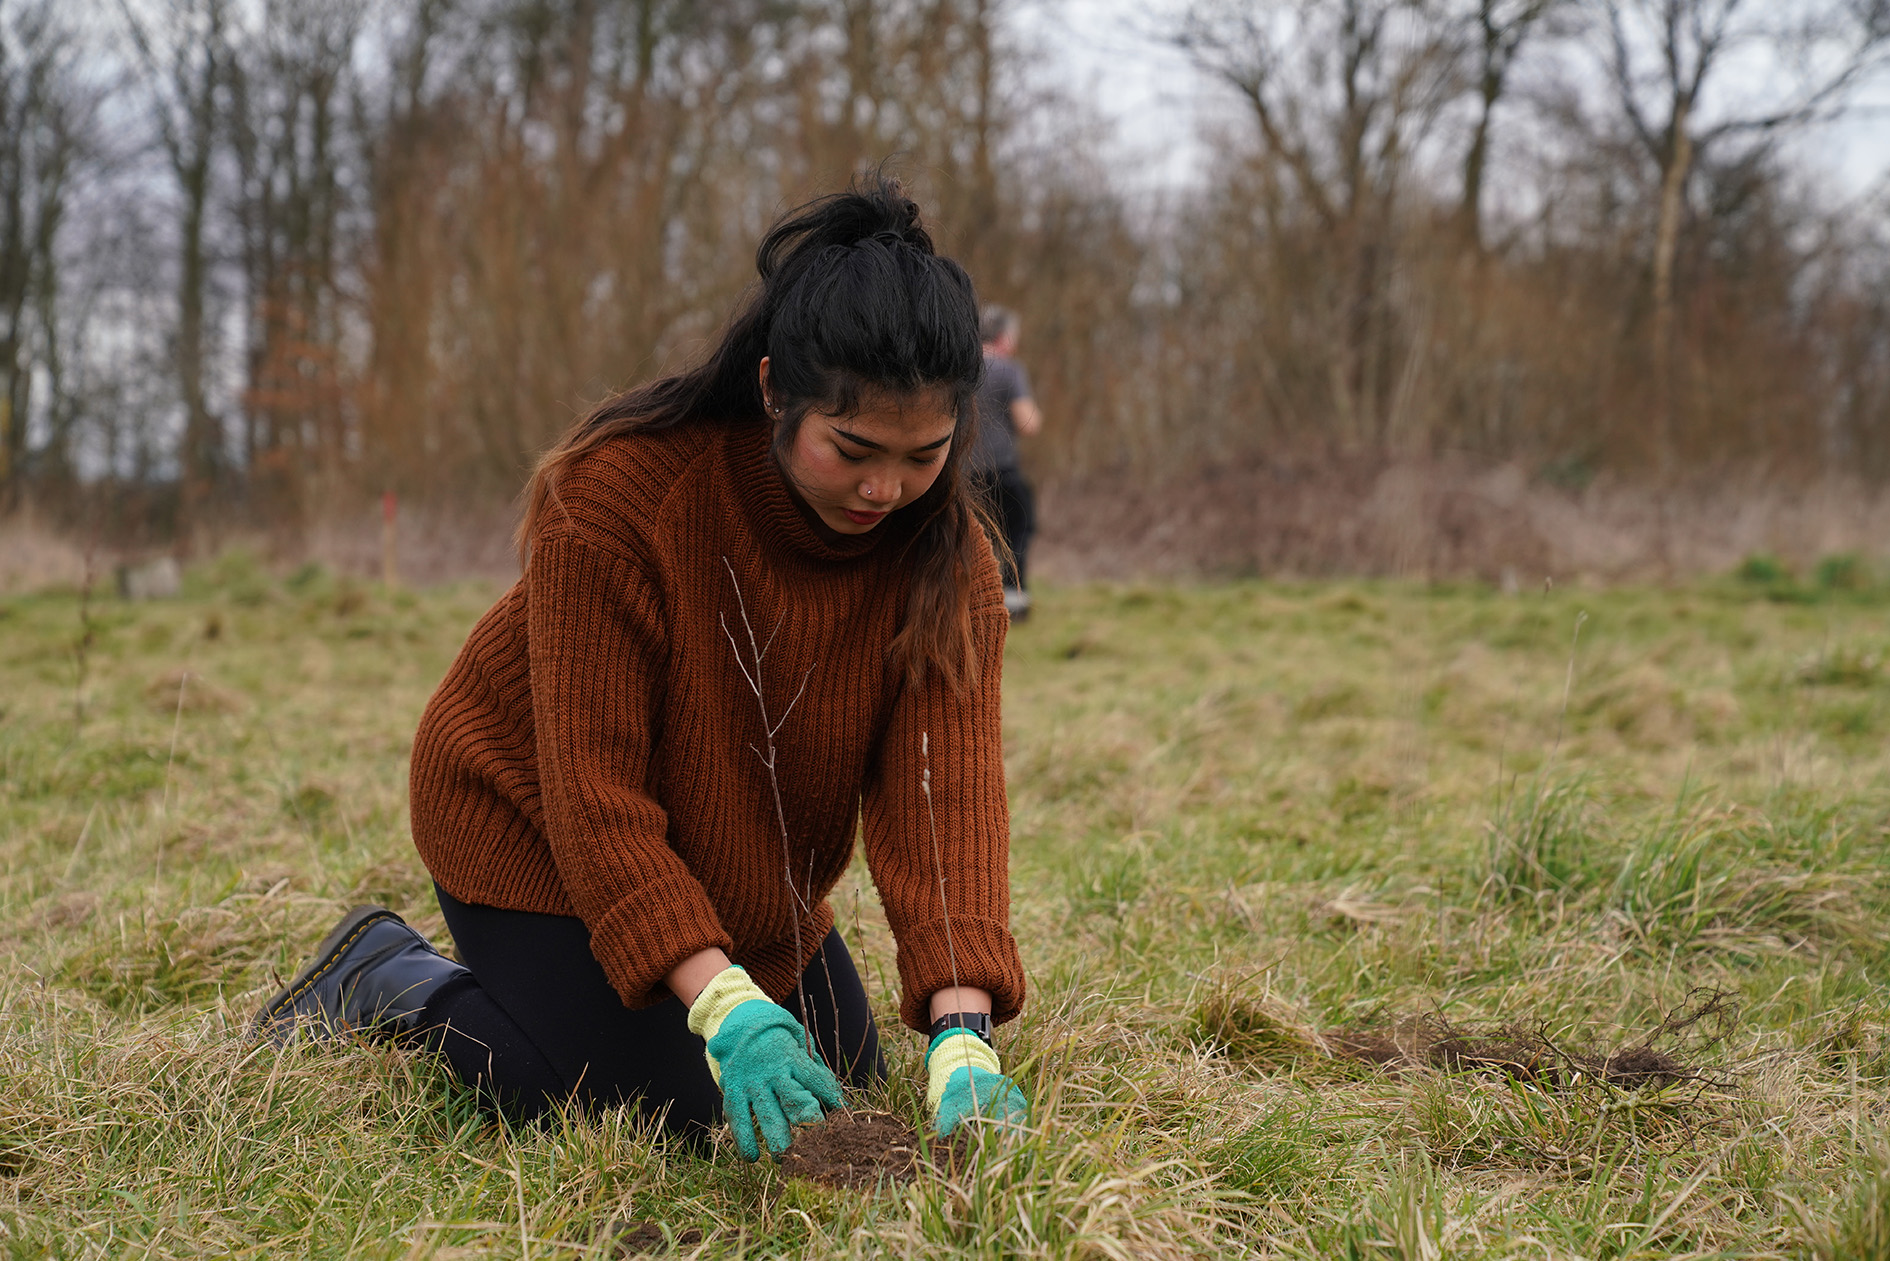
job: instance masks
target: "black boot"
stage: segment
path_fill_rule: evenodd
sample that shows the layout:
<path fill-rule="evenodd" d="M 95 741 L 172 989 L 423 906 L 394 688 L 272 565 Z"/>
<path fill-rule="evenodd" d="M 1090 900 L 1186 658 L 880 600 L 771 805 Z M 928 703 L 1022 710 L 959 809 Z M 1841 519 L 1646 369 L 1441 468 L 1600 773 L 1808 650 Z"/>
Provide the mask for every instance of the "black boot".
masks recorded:
<path fill-rule="evenodd" d="M 285 1046 L 305 1024 L 325 1033 L 356 1033 L 393 1039 L 418 1031 L 426 1001 L 451 980 L 471 973 L 463 966 L 443 956 L 394 912 L 379 906 L 354 907 L 318 947 L 312 960 L 260 1011 L 252 1027 L 254 1034 Z"/>

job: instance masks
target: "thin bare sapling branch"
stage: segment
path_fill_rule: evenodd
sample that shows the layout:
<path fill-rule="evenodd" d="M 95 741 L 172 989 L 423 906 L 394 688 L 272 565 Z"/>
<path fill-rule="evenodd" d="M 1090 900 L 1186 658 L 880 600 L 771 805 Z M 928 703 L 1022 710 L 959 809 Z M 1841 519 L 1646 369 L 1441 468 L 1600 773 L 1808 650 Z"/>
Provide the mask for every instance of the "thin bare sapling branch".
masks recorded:
<path fill-rule="evenodd" d="M 840 1026 L 839 1003 L 824 939 L 818 954 L 827 985 L 832 1019 L 832 1046 L 836 1056 L 842 1055 L 843 1041 Z M 808 855 L 807 887 L 810 893 L 813 886 L 815 855 L 810 845 Z M 853 1057 L 846 1062 L 848 1073 L 859 1062 L 864 1050 L 865 1029 L 863 1028 L 860 1048 Z"/>
<path fill-rule="evenodd" d="M 932 774 L 929 758 L 929 731 L 921 731 L 922 768 L 921 789 L 926 804 L 931 851 L 938 894 L 940 914 L 944 924 L 949 966 L 955 998 L 960 988 L 940 844 L 937 834 L 931 784 Z M 978 1109 L 976 1079 L 973 1073 L 971 1080 L 974 1116 Z"/>
<path fill-rule="evenodd" d="M 780 629 L 779 620 L 766 645 L 759 644 L 748 615 L 739 582 L 726 555 L 722 559 L 731 581 L 750 654 L 746 660 L 724 613 L 717 617 L 729 642 L 736 663 L 757 702 L 763 735 L 762 745 L 749 744 L 767 772 L 782 848 L 784 882 L 790 895 L 790 913 L 796 956 L 802 944 L 801 911 L 806 902 L 795 880 L 790 838 L 777 772 L 778 751 L 775 738 L 805 692 L 813 667 L 809 666 L 796 693 L 778 718 L 771 717 L 761 673 L 766 654 Z M 810 1055 L 814 1054 L 804 988 L 796 982 L 805 1046 Z M 812 856 L 810 852 L 810 892 Z"/>

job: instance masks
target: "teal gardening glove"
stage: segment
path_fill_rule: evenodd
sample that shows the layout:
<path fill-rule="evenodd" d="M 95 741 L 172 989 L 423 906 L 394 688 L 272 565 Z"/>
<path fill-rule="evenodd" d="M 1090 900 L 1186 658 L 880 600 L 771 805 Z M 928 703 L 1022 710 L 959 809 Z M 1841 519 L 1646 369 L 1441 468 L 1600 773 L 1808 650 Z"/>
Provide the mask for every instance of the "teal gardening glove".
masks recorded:
<path fill-rule="evenodd" d="M 1030 1106 L 1016 1082 L 1001 1073 L 998 1057 L 975 1033 L 965 1029 L 950 1029 L 934 1038 L 925 1056 L 929 1079 L 927 1103 L 933 1113 L 939 1137 L 949 1137 L 962 1121 L 975 1116 L 989 1118 L 1004 1124 L 1028 1122 Z"/>
<path fill-rule="evenodd" d="M 725 1113 L 741 1155 L 752 1162 L 761 1156 L 755 1130 L 756 1121 L 769 1150 L 778 1156 L 791 1145 L 791 1125 L 821 1120 L 825 1110 L 842 1106 L 840 1084 L 826 1065 L 808 1053 L 802 1025 L 754 984 L 742 967 L 732 965 L 713 978 L 689 1008 L 688 1028 L 706 1040 L 705 1058 L 723 1097 Z"/>

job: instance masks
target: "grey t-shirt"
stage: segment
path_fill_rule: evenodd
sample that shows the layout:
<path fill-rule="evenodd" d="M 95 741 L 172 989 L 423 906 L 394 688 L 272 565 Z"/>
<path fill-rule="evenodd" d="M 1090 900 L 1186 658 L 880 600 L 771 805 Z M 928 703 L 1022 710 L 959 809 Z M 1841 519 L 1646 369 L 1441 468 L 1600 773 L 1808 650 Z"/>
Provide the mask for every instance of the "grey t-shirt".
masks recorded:
<path fill-rule="evenodd" d="M 1032 397 L 1026 372 L 1014 359 L 986 352 L 984 377 L 976 396 L 978 412 L 978 436 L 968 465 L 973 472 L 993 472 L 1017 467 L 1019 462 L 1015 428 L 1011 409 L 1014 402 Z"/>

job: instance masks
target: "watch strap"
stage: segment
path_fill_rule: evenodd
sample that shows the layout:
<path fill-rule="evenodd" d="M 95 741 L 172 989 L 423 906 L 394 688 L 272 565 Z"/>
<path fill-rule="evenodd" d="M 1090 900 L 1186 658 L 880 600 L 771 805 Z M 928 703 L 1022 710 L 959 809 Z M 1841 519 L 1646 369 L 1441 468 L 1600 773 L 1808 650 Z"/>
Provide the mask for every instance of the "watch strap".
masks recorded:
<path fill-rule="evenodd" d="M 990 1014 L 981 1012 L 959 1012 L 947 1014 L 932 1022 L 929 1036 L 934 1040 L 947 1031 L 962 1028 L 972 1033 L 988 1046 L 992 1043 L 992 1023 Z"/>

